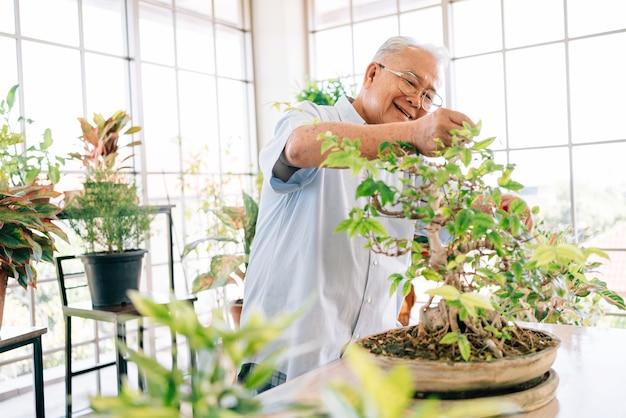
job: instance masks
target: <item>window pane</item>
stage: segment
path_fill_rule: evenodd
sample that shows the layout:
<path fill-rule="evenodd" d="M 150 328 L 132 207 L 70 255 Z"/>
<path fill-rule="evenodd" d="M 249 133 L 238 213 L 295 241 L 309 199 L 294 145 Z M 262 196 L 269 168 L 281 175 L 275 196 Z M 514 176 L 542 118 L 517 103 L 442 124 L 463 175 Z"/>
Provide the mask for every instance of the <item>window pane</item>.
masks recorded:
<path fill-rule="evenodd" d="M 6 98 L 6 94 L 13 85 L 18 84 L 17 69 L 16 41 L 12 38 L 8 38 L 0 37 L 0 55 L 2 57 L 2 77 L 0 77 L 0 100 L 4 100 Z"/>
<path fill-rule="evenodd" d="M 312 78 L 317 79 L 328 79 L 342 76 L 352 74 L 352 55 L 351 32 L 349 27 L 342 27 L 334 29 L 318 32 L 314 35 L 312 49 L 313 50 L 312 63 L 313 73 Z"/>
<path fill-rule="evenodd" d="M 139 18 L 141 58 L 143 61 L 147 61 L 169 65 L 174 65 L 174 38 L 172 24 L 172 16 L 171 11 L 156 7 L 142 4 L 140 6 Z"/>
<path fill-rule="evenodd" d="M 312 25 L 314 29 L 320 29 L 334 25 L 350 22 L 350 0 L 309 0 L 311 6 Z"/>
<path fill-rule="evenodd" d="M 626 138 L 626 124 L 614 122 L 624 120 L 624 98 L 626 94 L 626 53 L 622 53 L 626 44 L 626 32 L 613 35 L 603 36 L 569 42 L 571 95 L 570 100 L 572 124 L 572 142 L 594 142 L 606 140 L 621 139 Z"/>
<path fill-rule="evenodd" d="M 177 0 L 176 3 L 176 8 L 180 10 L 186 10 L 196 12 L 208 16 L 212 15 L 212 0 L 182 0 L 184 1 Z"/>
<path fill-rule="evenodd" d="M 544 220 L 547 228 L 555 228 L 561 225 L 572 225 L 571 208 L 569 153 L 566 147 L 556 148 L 510 151 L 510 162 L 517 165 L 511 177 L 525 186 L 521 194 L 525 201 L 530 207 L 539 206 L 540 211 L 535 221 Z M 548 170 L 550 175 L 545 175 Z"/>
<path fill-rule="evenodd" d="M 179 156 L 178 139 L 177 100 L 175 87 L 176 85 L 175 74 L 173 70 L 154 65 L 144 64 L 142 68 L 143 113 L 144 123 L 143 135 L 146 155 L 146 169 L 151 172 L 171 172 L 179 169 Z"/>
<path fill-rule="evenodd" d="M 452 33 L 452 46 L 455 56 L 462 56 L 502 49 L 502 45 L 500 0 L 469 0 L 465 1 L 457 2 L 451 4 L 451 24 L 453 28 Z"/>
<path fill-rule="evenodd" d="M 568 30 L 570 38 L 584 35 L 621 29 L 626 28 L 626 2 L 623 0 L 567 0 L 568 22 Z"/>
<path fill-rule="evenodd" d="M 354 25 L 354 49 L 355 65 L 354 72 L 360 73 L 364 73 L 367 65 L 371 62 L 374 55 L 379 47 L 390 37 L 398 34 L 398 26 L 396 16 L 392 17 L 374 20 Z M 342 52 L 345 54 L 350 50 L 346 50 Z"/>
<path fill-rule="evenodd" d="M 51 128 L 54 138 L 60 138 L 52 145 L 55 150 L 68 144 L 67 138 L 74 138 L 78 135 L 76 128 L 80 129 L 76 117 L 83 115 L 80 64 L 79 51 L 31 42 L 22 41 L 24 84 L 21 88 L 24 95 L 25 116 L 34 120 L 33 124 L 27 126 L 27 134 L 38 140 L 46 128 Z"/>
<path fill-rule="evenodd" d="M 217 71 L 219 75 L 240 79 L 244 78 L 244 38 L 242 32 L 218 25 L 216 28 L 216 47 L 217 53 L 216 57 Z"/>
<path fill-rule="evenodd" d="M 506 47 L 512 47 L 533 44 L 563 39 L 564 35 L 564 23 L 563 0 L 508 0 L 504 2 L 503 10 Z M 532 28 L 529 28 L 529 22 L 532 22 Z"/>
<path fill-rule="evenodd" d="M 59 0 L 55 1 L 45 0 L 20 0 L 20 6 L 21 32 L 23 36 L 35 38 L 70 45 L 78 46 L 79 42 L 78 29 L 78 11 L 77 0 Z"/>
<path fill-rule="evenodd" d="M 215 86 L 215 78 L 211 76 L 185 72 L 179 72 L 179 78 L 180 92 L 181 142 L 184 164 L 190 164 L 192 158 L 202 154 L 203 164 L 207 167 L 211 167 L 215 169 L 219 167 L 219 140 L 217 110 L 217 100 Z M 208 147 L 208 152 L 201 151 L 204 147 Z"/>
<path fill-rule="evenodd" d="M 126 27 L 125 2 L 122 0 L 83 0 L 83 5 L 82 9 L 83 13 L 84 42 L 87 49 L 119 55 L 127 55 L 125 43 Z"/>
<path fill-rule="evenodd" d="M 626 208 L 626 179 L 623 160 L 626 153 L 626 143 L 614 143 L 574 147 L 573 151 L 574 187 L 576 210 L 576 222 L 578 230 L 589 227 L 589 233 L 593 235 L 605 231 L 611 231 L 616 225 L 618 221 L 624 219 L 624 208 Z"/>
<path fill-rule="evenodd" d="M 90 118 L 95 113 L 100 113 L 107 116 L 118 110 L 124 110 L 130 113 L 129 84 L 127 77 L 128 73 L 128 65 L 126 60 L 88 53 L 85 56 L 85 67 L 87 115 Z"/>
<path fill-rule="evenodd" d="M 504 97 L 504 83 L 502 54 L 492 54 L 473 58 L 455 60 L 453 69 L 454 83 L 453 87 L 454 97 L 454 108 L 470 117 L 475 123 L 482 119 L 483 125 L 481 136 L 486 137 L 496 136 L 497 140 L 493 145 L 493 149 L 499 149 L 504 147 L 506 143 L 506 124 Z"/>
<path fill-rule="evenodd" d="M 214 73 L 215 69 L 214 54 L 214 47 L 212 27 L 207 21 L 185 15 L 177 14 L 177 43 L 178 63 L 180 67 L 193 70 L 201 71 L 207 73 Z"/>
<path fill-rule="evenodd" d="M 358 21 L 370 18 L 373 18 L 394 13 L 397 13 L 396 0 L 352 0 L 353 20 Z"/>
<path fill-rule="evenodd" d="M 441 0 L 400 0 L 399 5 L 400 3 L 400 10 L 401 12 L 431 5 L 440 4 L 442 3 Z"/>
<path fill-rule="evenodd" d="M 400 34 L 413 37 L 422 43 L 431 43 L 437 45 L 443 45 L 443 34 L 442 11 L 440 6 L 439 6 L 406 13 L 400 15 Z"/>
<path fill-rule="evenodd" d="M 507 80 L 507 103 L 509 146 L 514 148 L 563 144 L 567 144 L 568 140 L 567 105 L 567 97 L 565 73 L 565 53 L 563 44 L 554 44 L 545 46 L 508 52 L 506 56 Z M 528 63 L 536 63 L 541 65 L 528 65 Z"/>
<path fill-rule="evenodd" d="M 241 28 L 241 20 L 242 16 L 241 5 L 241 1 L 237 0 L 214 0 L 215 6 L 215 14 L 217 19 L 231 23 Z"/>
<path fill-rule="evenodd" d="M 13 5 L 13 1 L 2 1 L 0 4 L 0 32 L 4 32 L 13 34 L 15 31 L 15 18 Z"/>
<path fill-rule="evenodd" d="M 232 80 L 222 79 L 218 81 L 218 93 L 219 91 L 218 103 L 220 126 L 220 147 L 222 163 L 220 172 L 225 173 L 229 172 L 238 173 L 250 172 L 252 167 L 252 158 L 250 150 L 250 146 L 248 122 L 249 118 L 248 113 L 248 106 L 246 84 L 242 82 Z"/>

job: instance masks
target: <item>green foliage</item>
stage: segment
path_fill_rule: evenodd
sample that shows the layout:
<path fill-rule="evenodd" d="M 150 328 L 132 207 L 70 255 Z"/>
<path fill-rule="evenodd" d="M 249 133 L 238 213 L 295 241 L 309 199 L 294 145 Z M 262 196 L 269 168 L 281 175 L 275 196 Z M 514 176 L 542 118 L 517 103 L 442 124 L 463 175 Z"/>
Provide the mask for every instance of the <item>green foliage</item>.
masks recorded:
<path fill-rule="evenodd" d="M 0 114 L 3 120 L 0 130 L 0 182 L 14 187 L 29 184 L 36 181 L 42 183 L 46 181 L 53 186 L 60 181 L 60 168 L 65 162 L 64 158 L 52 154 L 50 149 L 54 141 L 50 129 L 45 129 L 40 143 L 25 148 L 26 139 L 23 133 L 17 132 L 11 127 L 11 112 L 15 104 L 16 95 L 19 85 L 14 85 L 8 92 L 5 100 L 0 101 Z M 18 123 L 23 121 L 28 124 L 34 122 L 21 116 L 16 119 Z M 46 171 L 46 178 L 41 177 L 43 171 Z"/>
<path fill-rule="evenodd" d="M 31 184 L 24 187 L 0 187 L 0 269 L 1 273 L 16 279 L 21 286 L 25 288 L 29 286 L 36 287 L 37 273 L 35 269 L 35 263 L 43 261 L 52 263 L 54 253 L 56 249 L 54 235 L 66 241 L 67 236 L 53 221 L 61 210 L 58 206 L 48 203 L 37 203 L 37 199 L 48 197 L 54 197 L 59 194 L 51 191 L 47 187 Z"/>
<path fill-rule="evenodd" d="M 134 155 L 120 158 L 118 140 L 121 132 L 131 119 L 126 112 L 119 110 L 106 120 L 101 114 L 94 114 L 94 126 L 90 125 L 84 118 L 78 118 L 83 135 L 84 154 L 70 153 L 72 157 L 82 161 L 85 169 L 86 178 L 83 191 L 66 206 L 65 213 L 71 228 L 82 240 L 85 247 L 91 252 L 103 251 L 108 253 L 121 252 L 132 249 L 137 249 L 149 231 L 154 212 L 149 207 L 141 206 L 137 186 L 128 182 L 123 163 Z M 132 134 L 140 131 L 140 127 L 131 126 L 123 134 Z M 129 148 L 139 144 L 138 140 L 127 145 Z"/>
<path fill-rule="evenodd" d="M 95 411 L 115 417 L 135 417 L 140 416 L 178 418 L 182 416 L 211 417 L 261 416 L 261 402 L 254 397 L 254 389 L 265 383 L 275 368 L 283 350 L 276 351 L 262 366 L 255 368 L 245 384 L 233 383 L 231 370 L 238 370 L 245 358 L 257 352 L 277 338 L 299 313 L 279 316 L 267 322 L 258 314 L 253 315 L 246 325 L 234 331 L 216 310 L 210 325 L 206 326 L 199 322 L 192 305 L 179 301 L 174 301 L 169 305 L 156 304 L 136 292 L 131 292 L 130 297 L 139 312 L 157 323 L 169 327 L 172 332 L 185 337 L 190 348 L 200 356 L 197 367 L 186 371 L 166 368 L 151 357 L 122 346 L 123 351 L 128 353 L 130 360 L 136 363 L 140 371 L 146 376 L 147 390 L 143 392 L 135 390 L 125 383 L 120 395 L 116 397 L 90 397 L 91 405 Z"/>
<path fill-rule="evenodd" d="M 236 276 L 243 280 L 256 230 L 256 223 L 258 216 L 258 205 L 254 198 L 246 192 L 242 192 L 243 206 L 225 206 L 218 209 L 211 210 L 224 227 L 225 236 L 208 236 L 185 245 L 181 258 L 184 258 L 194 251 L 202 244 L 218 242 L 229 242 L 243 245 L 243 254 L 219 254 L 212 257 L 209 270 L 201 273 L 194 278 L 191 291 L 195 293 L 231 283 L 236 283 Z"/>
<path fill-rule="evenodd" d="M 89 252 L 105 251 L 110 253 L 121 252 L 131 249 L 137 249 L 149 231 L 153 215 L 151 209 L 138 204 L 137 186 L 121 183 L 114 183 L 106 182 L 89 182 L 84 184 L 84 190 L 65 209 L 65 213 L 71 228 L 82 240 Z"/>
<path fill-rule="evenodd" d="M 343 95 L 348 94 L 340 79 L 336 78 L 317 82 L 308 79 L 301 91 L 297 93 L 296 98 L 297 102 L 310 101 L 319 105 L 327 105 L 331 106 L 335 104 L 338 99 Z"/>
<path fill-rule="evenodd" d="M 606 284 L 591 275 L 599 263 L 590 259 L 607 256 L 597 248 L 588 249 L 561 234 L 543 230 L 541 224 L 533 229 L 531 214 L 538 214 L 539 208 L 529 208 L 523 200 L 510 193 L 522 191 L 523 186 L 513 179 L 514 166 L 495 163 L 489 147 L 493 139 L 475 140 L 480 131 L 480 124 L 475 128 L 465 124 L 463 129 L 452 131 L 452 145 L 434 159 L 426 159 L 402 143 L 381 145 L 377 160 L 370 161 L 359 154 L 357 140 L 339 139 L 330 133 L 320 135 L 324 149 L 332 152 L 323 164 L 328 167 L 345 168 L 364 176 L 355 196 L 366 198 L 367 203 L 351 210 L 350 217 L 339 224 L 336 231 L 366 237 L 369 248 L 378 253 L 394 256 L 411 253 L 411 264 L 405 272 L 397 272 L 390 276 L 392 294 L 399 286 L 408 291 L 407 283 L 419 276 L 439 283 L 440 287 L 430 292 L 432 298 L 444 300 L 451 317 L 466 324 L 465 330 L 482 329 L 481 320 L 486 324 L 493 323 L 494 313 L 508 320 L 531 320 L 576 324 L 586 322 L 588 310 L 581 309 L 585 303 L 596 306 L 600 300 L 626 310 L 623 298 L 606 288 Z M 382 216 L 417 220 L 427 235 L 425 241 L 400 239 L 388 235 L 376 218 Z M 464 335 L 456 335 L 459 324 L 450 324 L 449 341 L 458 345 L 464 358 L 470 358 Z M 401 186 L 387 185 L 378 179 L 378 170 L 401 173 Z M 486 331 L 486 335 L 505 338 L 497 326 L 494 332 Z M 448 242 L 442 242 L 440 232 L 444 229 L 451 237 Z M 497 182 L 497 187 L 487 183 L 487 179 Z"/>

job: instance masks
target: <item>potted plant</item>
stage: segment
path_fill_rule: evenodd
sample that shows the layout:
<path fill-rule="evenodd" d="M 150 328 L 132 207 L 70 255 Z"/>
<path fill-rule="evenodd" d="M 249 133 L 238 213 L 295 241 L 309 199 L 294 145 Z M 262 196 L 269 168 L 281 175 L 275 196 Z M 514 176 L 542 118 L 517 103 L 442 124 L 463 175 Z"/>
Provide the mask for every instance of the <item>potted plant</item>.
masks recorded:
<path fill-rule="evenodd" d="M 119 110 L 107 119 L 100 114 L 94 114 L 93 125 L 83 118 L 78 118 L 81 125 L 84 149 L 82 153 L 70 153 L 71 157 L 82 161 L 85 171 L 84 189 L 65 207 L 65 215 L 71 228 L 82 240 L 87 252 L 79 256 L 84 264 L 94 306 L 107 306 L 130 302 L 126 295 L 128 289 L 138 289 L 141 273 L 142 259 L 147 251 L 139 247 L 150 229 L 152 214 L 150 208 L 140 205 L 137 186 L 128 180 L 129 175 L 124 164 L 133 154 L 120 157 L 120 151 L 123 147 L 118 144 L 120 135 L 129 135 L 139 131 L 141 127 L 131 126 L 122 132 L 131 119 L 126 112 Z M 126 147 L 136 146 L 140 141 L 132 141 Z"/>
<path fill-rule="evenodd" d="M 356 194 L 367 202 L 351 210 L 350 217 L 337 226 L 337 231 L 365 237 L 372 251 L 390 256 L 411 253 L 411 262 L 406 271 L 395 272 L 391 277 L 390 294 L 400 288 L 407 293 L 414 278 L 420 277 L 433 282 L 433 288 L 427 291 L 430 299 L 420 311 L 420 323 L 361 339 L 359 343 L 382 365 L 409 364 L 421 389 L 428 393 L 457 391 L 492 390 L 540 378 L 548 371 L 554 359 L 559 342 L 555 337 L 519 326 L 515 321 L 533 319 L 563 320 L 563 312 L 585 314 L 565 307 L 575 302 L 574 296 L 601 299 L 622 309 L 626 308 L 623 299 L 607 288 L 605 283 L 591 276 L 596 265 L 592 256 L 607 256 L 597 248 L 587 248 L 563 238 L 557 239 L 540 224 L 533 229 L 530 216 L 539 214 L 539 208 L 528 209 L 525 201 L 513 195 L 524 187 L 512 179 L 513 166 L 495 163 L 489 146 L 495 138 L 477 140 L 480 129 L 465 125 L 463 130 L 453 131 L 453 145 L 434 159 L 416 154 L 409 144 L 400 142 L 381 146 L 378 160 L 369 161 L 360 155 L 358 139 L 340 139 L 330 133 L 321 135 L 323 152 L 330 151 L 324 166 L 351 169 L 353 173 L 364 175 Z M 383 216 L 414 219 L 425 234 L 406 241 L 389 235 L 376 218 Z M 376 179 L 379 170 L 404 173 L 403 187 L 395 187 Z M 546 354 L 537 371 L 523 363 L 512 366 L 520 357 L 537 359 Z M 562 296 L 557 304 L 552 303 L 555 296 Z M 488 178 L 498 183 L 490 186 Z"/>
<path fill-rule="evenodd" d="M 223 286 L 229 283 L 243 285 L 245 274 L 256 229 L 256 224 L 258 213 L 258 205 L 254 198 L 246 192 L 242 192 L 243 206 L 224 206 L 217 209 L 210 209 L 222 226 L 220 236 L 210 235 L 202 238 L 185 245 L 182 255 L 183 259 L 193 252 L 197 250 L 199 246 L 204 244 L 213 245 L 235 244 L 236 252 L 222 252 L 212 256 L 208 270 L 200 273 L 193 279 L 192 286 L 193 293 Z M 238 326 L 243 300 L 238 299 L 230 303 L 230 312 L 236 325 Z"/>
<path fill-rule="evenodd" d="M 25 289 L 30 286 L 36 288 L 37 277 L 36 262 L 53 262 L 53 255 L 56 250 L 54 235 L 66 241 L 67 237 L 63 230 L 53 223 L 61 209 L 56 205 L 48 203 L 36 203 L 37 199 L 51 195 L 50 191 L 44 186 L 33 184 L 15 187 L 9 186 L 4 182 L 0 180 L 0 327 L 2 322 L 7 283 L 9 278 L 13 278 Z M 57 193 L 52 191 L 52 196 L 56 197 Z"/>
<path fill-rule="evenodd" d="M 0 179 L 11 186 L 21 186 L 35 182 L 42 185 L 48 185 L 51 190 L 60 180 L 60 170 L 65 162 L 65 158 L 51 154 L 51 147 L 54 141 L 50 129 L 45 129 L 40 143 L 24 148 L 25 138 L 23 133 L 15 131 L 11 126 L 10 115 L 15 103 L 16 94 L 19 85 L 14 85 L 8 92 L 5 100 L 0 101 L 0 114 L 4 120 L 0 132 Z M 34 122 L 21 116 L 16 119 L 18 123 L 22 121 L 28 124 Z M 50 195 L 41 197 L 49 200 Z"/>

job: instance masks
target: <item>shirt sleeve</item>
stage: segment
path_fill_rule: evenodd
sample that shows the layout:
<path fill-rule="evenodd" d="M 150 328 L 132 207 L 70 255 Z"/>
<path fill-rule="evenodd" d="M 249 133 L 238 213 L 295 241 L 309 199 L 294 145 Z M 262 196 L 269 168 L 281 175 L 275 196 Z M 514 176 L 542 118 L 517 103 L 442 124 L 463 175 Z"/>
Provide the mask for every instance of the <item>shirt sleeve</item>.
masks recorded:
<path fill-rule="evenodd" d="M 272 175 L 272 170 L 275 164 L 282 152 L 291 133 L 297 128 L 304 125 L 313 123 L 317 120 L 330 120 L 329 112 L 334 108 L 326 106 L 319 106 L 309 102 L 303 102 L 298 105 L 298 109 L 289 111 L 277 123 L 272 141 L 266 145 L 260 153 L 259 158 L 260 167 L 264 177 L 270 179 L 269 183 L 272 189 L 277 193 L 288 193 L 296 191 L 307 186 L 315 177 L 320 168 L 313 168 L 301 169 L 294 173 L 287 182 L 283 181 Z"/>

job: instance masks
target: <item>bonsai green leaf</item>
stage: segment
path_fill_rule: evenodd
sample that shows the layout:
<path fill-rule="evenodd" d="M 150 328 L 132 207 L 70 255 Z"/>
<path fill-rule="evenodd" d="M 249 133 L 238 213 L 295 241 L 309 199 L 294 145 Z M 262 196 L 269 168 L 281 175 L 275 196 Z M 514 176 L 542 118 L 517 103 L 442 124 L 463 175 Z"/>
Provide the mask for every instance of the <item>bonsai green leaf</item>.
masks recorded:
<path fill-rule="evenodd" d="M 454 287 L 450 285 L 444 285 L 437 288 L 427 290 L 424 292 L 432 296 L 439 296 L 448 301 L 452 301 L 459 300 L 461 293 Z"/>
<path fill-rule="evenodd" d="M 469 209 L 461 209 L 458 213 L 454 221 L 454 236 L 461 236 L 465 234 L 469 229 L 472 224 L 474 217 L 474 212 Z"/>
<path fill-rule="evenodd" d="M 431 269 L 424 269 L 421 273 L 421 274 L 425 279 L 436 282 L 440 282 L 444 280 L 443 279 L 441 275 L 437 272 Z"/>
<path fill-rule="evenodd" d="M 462 334 L 459 334 L 459 337 L 458 344 L 461 355 L 461 356 L 465 361 L 469 361 L 471 353 L 471 346 L 469 341 L 466 335 Z"/>
<path fill-rule="evenodd" d="M 472 147 L 472 149 L 477 150 L 481 150 L 486 149 L 495 141 L 496 137 L 491 137 L 481 141 L 475 141 Z"/>
<path fill-rule="evenodd" d="M 487 310 L 494 310 L 494 308 L 490 301 L 483 296 L 476 293 L 462 293 L 459 298 L 462 305 L 468 312 L 472 317 L 478 317 L 477 309 L 480 308 Z"/>
<path fill-rule="evenodd" d="M 474 238 L 478 238 L 484 235 L 489 231 L 494 228 L 494 218 L 488 214 L 481 212 L 479 212 L 474 214 L 473 224 L 472 229 L 472 235 Z"/>

